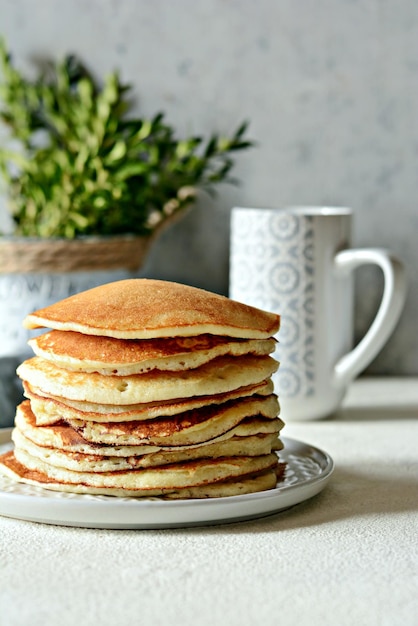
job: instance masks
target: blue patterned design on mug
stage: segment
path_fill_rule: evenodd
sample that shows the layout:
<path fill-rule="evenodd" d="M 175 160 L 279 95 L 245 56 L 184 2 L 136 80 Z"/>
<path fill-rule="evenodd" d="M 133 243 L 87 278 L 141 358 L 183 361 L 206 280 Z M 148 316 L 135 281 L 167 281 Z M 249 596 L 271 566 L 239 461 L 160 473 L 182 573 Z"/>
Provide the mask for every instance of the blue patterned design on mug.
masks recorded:
<path fill-rule="evenodd" d="M 276 310 L 281 314 L 282 320 L 278 345 L 275 356 L 283 364 L 276 375 L 277 391 L 283 397 L 294 397 L 300 394 L 310 397 L 314 392 L 314 333 L 315 311 L 314 288 L 314 241 L 311 217 L 299 218 L 293 215 L 287 215 L 289 222 L 282 219 L 275 220 L 276 215 L 272 214 L 272 220 L 277 222 L 274 232 L 279 237 L 280 226 L 284 227 L 279 254 L 279 261 L 272 269 L 272 273 L 276 276 L 275 289 Z M 279 266 L 281 271 L 277 272 Z"/>
<path fill-rule="evenodd" d="M 298 343 L 300 331 L 299 327 L 299 323 L 293 318 L 288 316 L 286 317 L 281 316 L 280 341 L 280 346 L 289 346 L 294 345 Z"/>
<path fill-rule="evenodd" d="M 314 288 L 314 249 L 313 218 L 309 216 L 302 217 L 279 211 L 244 210 L 232 214 L 231 263 L 230 271 L 231 297 L 255 306 L 280 313 L 282 319 L 275 356 L 281 363 L 278 373 L 273 376 L 278 394 L 283 397 L 293 397 L 301 393 L 307 396 L 313 394 L 314 372 L 313 366 L 315 346 L 314 339 L 315 311 Z"/>
<path fill-rule="evenodd" d="M 297 289 L 300 281 L 300 275 L 298 269 L 294 264 L 287 262 L 279 262 L 271 271 L 271 280 L 273 289 L 278 291 L 280 293 L 290 293 Z"/>
<path fill-rule="evenodd" d="M 296 396 L 300 392 L 301 386 L 301 378 L 298 371 L 292 368 L 287 367 L 283 367 L 280 372 L 280 389 L 279 393 L 283 396 L 290 397 Z"/>
<path fill-rule="evenodd" d="M 282 213 L 284 214 L 276 214 L 271 222 L 271 226 L 272 232 L 275 236 L 281 240 L 288 240 L 293 239 L 298 236 L 299 228 L 299 222 L 296 216 L 289 214 Z"/>

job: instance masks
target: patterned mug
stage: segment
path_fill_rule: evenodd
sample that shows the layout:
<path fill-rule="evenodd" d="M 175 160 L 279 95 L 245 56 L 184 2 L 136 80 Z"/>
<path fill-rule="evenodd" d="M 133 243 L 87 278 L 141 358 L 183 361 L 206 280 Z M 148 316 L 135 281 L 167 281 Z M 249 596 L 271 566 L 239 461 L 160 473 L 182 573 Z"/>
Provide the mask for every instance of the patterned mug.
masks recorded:
<path fill-rule="evenodd" d="M 230 298 L 281 314 L 281 324 L 275 356 L 280 362 L 280 368 L 274 379 L 276 391 L 280 396 L 283 420 L 305 420 L 322 418 L 331 415 L 340 405 L 349 384 L 367 367 L 384 345 L 394 329 L 403 308 L 406 294 L 406 283 L 403 264 L 387 250 L 378 248 L 350 249 L 352 214 L 351 209 L 336 207 L 293 207 L 285 210 L 236 207 L 231 214 L 230 271 Z M 366 264 L 377 264 L 383 272 L 384 288 L 379 310 L 368 331 L 357 346 L 353 348 L 354 323 L 353 318 L 354 306 L 353 269 Z"/>

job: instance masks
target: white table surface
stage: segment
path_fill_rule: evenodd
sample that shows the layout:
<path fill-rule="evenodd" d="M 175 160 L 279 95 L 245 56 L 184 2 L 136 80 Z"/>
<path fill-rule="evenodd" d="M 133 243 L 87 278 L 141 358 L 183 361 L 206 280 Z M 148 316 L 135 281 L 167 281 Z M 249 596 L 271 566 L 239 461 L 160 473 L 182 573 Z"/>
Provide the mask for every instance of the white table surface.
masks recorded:
<path fill-rule="evenodd" d="M 353 385 L 339 414 L 327 421 L 286 424 L 284 435 L 316 445 L 331 454 L 337 466 L 330 483 L 321 494 L 289 510 L 264 519 L 221 526 L 171 530 L 129 531 L 81 529 L 46 525 L 0 517 L 0 626 L 65 626 L 208 625 L 242 626 L 253 625 L 418 626 L 418 379 L 360 379 Z"/>

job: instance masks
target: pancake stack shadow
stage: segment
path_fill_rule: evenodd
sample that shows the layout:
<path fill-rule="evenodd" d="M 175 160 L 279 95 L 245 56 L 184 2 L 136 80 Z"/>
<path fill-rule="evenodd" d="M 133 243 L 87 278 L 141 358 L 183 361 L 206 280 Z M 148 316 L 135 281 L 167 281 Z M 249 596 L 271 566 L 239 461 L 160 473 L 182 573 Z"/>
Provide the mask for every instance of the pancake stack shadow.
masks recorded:
<path fill-rule="evenodd" d="M 159 497 L 167 499 L 223 497 L 272 489 L 283 476 L 284 464 L 279 461 L 277 453 L 282 447 L 280 409 L 271 378 L 279 365 L 271 355 L 275 349 L 280 317 L 199 289 L 165 281 L 133 279 L 108 284 L 71 297 L 28 316 L 25 321 L 26 327 L 51 329 L 29 341 L 35 355 L 21 364 L 17 371 L 23 382 L 26 399 L 17 409 L 12 437 L 15 449 L 0 457 L 0 471 L 15 480 L 59 491 L 131 497 Z"/>

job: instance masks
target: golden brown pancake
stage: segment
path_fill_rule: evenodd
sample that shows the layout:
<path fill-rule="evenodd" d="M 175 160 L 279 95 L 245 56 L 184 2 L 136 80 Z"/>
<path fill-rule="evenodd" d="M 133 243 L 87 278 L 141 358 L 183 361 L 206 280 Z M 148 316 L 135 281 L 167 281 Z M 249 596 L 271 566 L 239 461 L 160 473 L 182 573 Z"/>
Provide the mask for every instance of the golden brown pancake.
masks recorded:
<path fill-rule="evenodd" d="M 277 369 L 279 363 L 269 356 L 260 357 L 246 356 L 238 358 L 225 356 L 216 359 L 196 369 L 178 372 L 164 372 L 154 371 L 143 374 L 127 376 L 105 376 L 95 372 L 91 373 L 75 372 L 60 368 L 40 357 L 34 357 L 25 361 L 18 367 L 17 372 L 21 379 L 49 394 L 75 400 L 93 402 L 99 404 L 127 405 L 135 403 L 142 403 L 222 393 L 264 381 Z"/>
<path fill-rule="evenodd" d="M 145 443 L 141 445 L 115 445 L 90 442 L 66 422 L 62 422 L 49 426 L 37 426 L 29 401 L 25 401 L 17 407 L 15 422 L 15 428 L 27 439 L 38 446 L 82 454 L 108 456 L 138 456 L 149 455 L 160 452 L 178 452 L 194 448 L 237 439 L 241 440 L 259 436 L 270 436 L 275 450 L 280 449 L 280 444 L 276 439 L 284 423 L 279 418 L 275 419 L 259 418 L 245 419 L 236 426 L 220 436 L 208 441 L 186 446 L 170 445 L 154 445 L 150 443 Z"/>
<path fill-rule="evenodd" d="M 158 337 L 194 336 L 208 333 L 222 336 L 265 339 L 271 337 L 279 330 L 280 320 L 279 316 L 232 300 L 223 296 L 190 286 L 166 281 L 146 279 L 128 279 L 103 285 L 72 296 L 28 315 L 24 321 L 25 327 L 30 329 L 44 327 L 53 329 L 74 331 L 88 334 L 127 339 L 154 339 Z"/>
<path fill-rule="evenodd" d="M 278 459 L 275 453 L 253 457 L 224 457 L 217 459 L 200 459 L 153 468 L 107 472 L 77 472 L 54 466 L 32 456 L 20 448 L 15 448 L 14 453 L 16 460 L 29 469 L 39 471 L 56 480 L 76 485 L 80 483 L 87 486 L 103 488 L 116 488 L 136 491 L 137 496 L 160 495 L 167 490 L 189 487 L 195 487 L 204 484 L 250 476 L 268 470 L 274 470 L 278 464 Z"/>
<path fill-rule="evenodd" d="M 196 486 L 177 488 L 140 489 L 124 486 L 120 487 L 108 485 L 99 486 L 82 482 L 71 482 L 67 477 L 55 478 L 38 468 L 36 459 L 22 463 L 15 456 L 14 452 L 10 451 L 0 457 L 0 471 L 11 479 L 28 484 L 43 487 L 50 490 L 81 494 L 104 495 L 120 497 L 159 497 L 163 499 L 179 499 L 224 497 L 247 494 L 274 488 L 278 480 L 283 476 L 285 464 L 278 463 L 275 467 L 246 476 L 236 476 L 232 478 L 213 482 L 203 482 Z M 89 473 L 82 473 L 83 478 Z M 77 476 L 76 480 L 81 477 Z"/>
<path fill-rule="evenodd" d="M 87 440 L 91 442 L 115 445 L 138 445 L 149 444 L 165 446 L 190 445 L 212 440 L 226 433 L 238 425 L 246 418 L 263 418 L 273 420 L 277 417 L 277 399 L 273 396 L 257 400 L 249 398 L 220 405 L 212 405 L 174 416 L 159 418 L 152 420 L 112 423 L 105 423 L 85 422 L 81 420 L 68 420 L 69 424 Z"/>
<path fill-rule="evenodd" d="M 85 335 L 76 332 L 53 330 L 31 339 L 29 343 L 36 355 L 54 363 L 57 367 L 84 372 L 98 372 L 102 374 L 125 375 L 145 373 L 156 369 L 174 371 L 194 369 L 220 356 L 267 355 L 275 351 L 276 341 L 272 339 L 251 340 L 222 337 L 207 334 L 196 337 L 182 337 L 139 340 L 131 340 Z"/>
<path fill-rule="evenodd" d="M 258 384 L 244 387 L 221 394 L 178 399 L 150 403 L 118 406 L 71 400 L 46 393 L 38 388 L 31 386 L 28 382 L 23 382 L 24 394 L 34 406 L 38 406 L 36 422 L 39 425 L 46 425 L 55 423 L 65 419 L 80 419 L 97 422 L 115 422 L 152 419 L 159 417 L 174 415 L 213 404 L 220 404 L 232 400 L 252 396 L 267 396 L 273 394 L 274 386 L 271 379 Z"/>
<path fill-rule="evenodd" d="M 164 450 L 140 455 L 136 453 L 112 455 L 112 446 L 101 446 L 91 447 L 90 453 L 84 453 L 37 445 L 23 435 L 19 428 L 14 428 L 12 439 L 16 446 L 32 456 L 52 465 L 76 471 L 101 472 L 115 471 L 148 467 L 157 467 L 174 463 L 205 458 L 218 458 L 232 456 L 257 456 L 269 454 L 273 448 L 277 450 L 282 448 L 282 444 L 277 438 L 277 433 L 244 437 L 231 437 L 230 439 L 193 447 L 182 447 L 168 451 Z"/>

